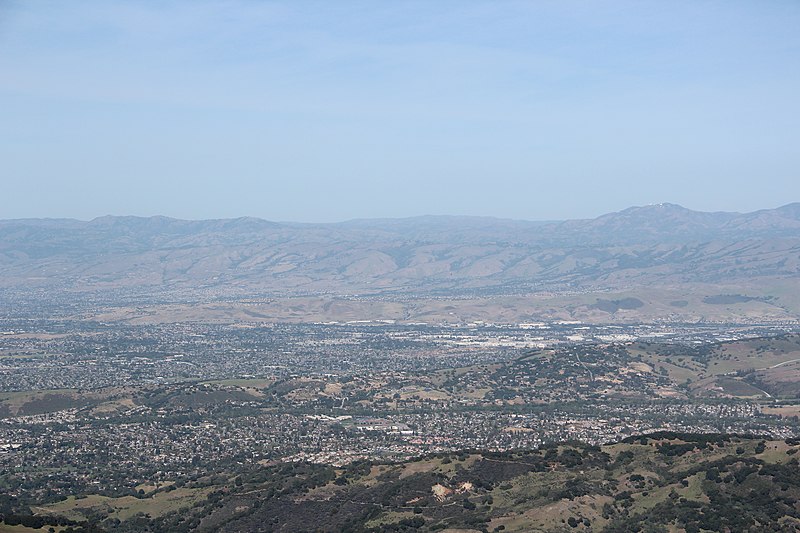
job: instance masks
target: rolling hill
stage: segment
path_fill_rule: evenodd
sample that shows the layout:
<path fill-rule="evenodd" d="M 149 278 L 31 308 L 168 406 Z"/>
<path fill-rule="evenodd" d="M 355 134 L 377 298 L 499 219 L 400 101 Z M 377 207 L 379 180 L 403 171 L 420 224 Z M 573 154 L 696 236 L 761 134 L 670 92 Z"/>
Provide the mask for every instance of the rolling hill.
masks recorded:
<path fill-rule="evenodd" d="M 212 531 L 243 532 L 336 532 L 367 533 L 424 531 L 449 533 L 534 532 L 736 531 L 741 532 L 796 531 L 800 524 L 800 480 L 797 455 L 800 443 L 793 439 L 778 441 L 731 435 L 696 435 L 662 432 L 601 446 L 566 443 L 549 445 L 537 450 L 444 453 L 402 463 L 357 462 L 342 468 L 301 462 L 264 466 L 233 476 L 218 472 L 177 485 L 147 488 L 135 497 L 80 496 L 36 508 L 36 516 L 16 514 L 10 506 L 2 510 L 7 524 L 72 524 L 69 531 L 113 531 L 194 532 Z M 34 531 L 19 526 L 7 531 Z"/>
<path fill-rule="evenodd" d="M 352 297 L 388 300 L 458 298 L 462 299 L 505 296 L 625 293 L 646 302 L 640 313 L 665 314 L 648 306 L 654 287 L 670 293 L 655 304 L 681 300 L 681 293 L 697 293 L 700 298 L 739 294 L 749 300 L 734 302 L 772 319 L 796 319 L 800 312 L 800 298 L 795 281 L 800 273 L 800 203 L 746 214 L 695 212 L 670 203 L 631 208 L 594 219 L 559 222 L 532 222 L 474 217 L 421 217 L 406 219 L 357 220 L 333 224 L 276 223 L 252 218 L 192 221 L 158 217 L 102 217 L 90 221 L 38 219 L 0 221 L 0 288 L 6 298 L 33 298 L 36 294 L 89 295 L 95 300 L 114 301 L 135 294 L 145 303 L 243 299 L 247 298 Z M 692 298 L 690 309 L 668 308 L 679 315 L 696 309 Z"/>

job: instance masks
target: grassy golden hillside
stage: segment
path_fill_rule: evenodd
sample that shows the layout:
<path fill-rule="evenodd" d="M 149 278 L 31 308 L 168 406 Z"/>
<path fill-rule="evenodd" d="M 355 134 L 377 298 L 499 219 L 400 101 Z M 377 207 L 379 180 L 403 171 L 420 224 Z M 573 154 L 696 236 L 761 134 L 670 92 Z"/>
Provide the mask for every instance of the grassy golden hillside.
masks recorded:
<path fill-rule="evenodd" d="M 741 436 L 658 433 L 600 447 L 569 443 L 547 446 L 540 450 L 498 453 L 468 452 L 441 454 L 403 463 L 387 464 L 360 462 L 343 468 L 299 463 L 261 467 L 234 477 L 217 476 L 197 480 L 175 490 L 153 489 L 138 498 L 75 498 L 33 510 L 40 516 L 65 516 L 77 523 L 87 520 L 113 526 L 113 531 L 342 532 L 437 531 L 448 532 L 607 532 L 794 531 L 800 528 L 800 440 L 773 441 Z"/>

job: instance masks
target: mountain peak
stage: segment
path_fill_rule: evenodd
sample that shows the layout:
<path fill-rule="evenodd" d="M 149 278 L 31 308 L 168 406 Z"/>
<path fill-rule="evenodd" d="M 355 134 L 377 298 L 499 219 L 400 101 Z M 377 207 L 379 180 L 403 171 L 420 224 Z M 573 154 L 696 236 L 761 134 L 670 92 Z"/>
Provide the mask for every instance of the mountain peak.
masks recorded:
<path fill-rule="evenodd" d="M 612 215 L 624 213 L 651 213 L 655 214 L 662 213 L 691 213 L 693 211 L 680 205 L 666 202 L 663 203 L 649 204 L 642 206 L 633 206 L 616 213 L 611 213 L 608 215 Z"/>

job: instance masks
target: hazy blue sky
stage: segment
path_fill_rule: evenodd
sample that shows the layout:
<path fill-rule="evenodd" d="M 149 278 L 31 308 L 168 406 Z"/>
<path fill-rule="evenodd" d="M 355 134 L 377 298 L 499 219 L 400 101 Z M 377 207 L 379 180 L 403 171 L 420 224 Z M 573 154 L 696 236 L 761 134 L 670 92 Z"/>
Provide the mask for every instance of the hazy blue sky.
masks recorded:
<path fill-rule="evenodd" d="M 0 218 L 62 216 L 86 219 L 105 214 L 165 215 L 186 218 L 256 216 L 274 220 L 320 221 L 429 214 L 468 214 L 530 219 L 586 218 L 633 205 L 672 201 L 694 209 L 747 211 L 800 201 L 800 1 L 610 1 L 430 1 L 143 2 L 0 0 Z"/>

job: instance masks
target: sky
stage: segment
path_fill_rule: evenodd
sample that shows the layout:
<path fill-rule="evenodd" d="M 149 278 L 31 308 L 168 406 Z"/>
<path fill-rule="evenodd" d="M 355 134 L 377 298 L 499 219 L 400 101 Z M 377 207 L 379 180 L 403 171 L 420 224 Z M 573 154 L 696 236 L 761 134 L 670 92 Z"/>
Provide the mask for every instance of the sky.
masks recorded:
<path fill-rule="evenodd" d="M 473 215 L 534 220 L 587 218 L 635 205 L 669 202 L 704 211 L 751 211 L 800 201 L 800 6 L 796 0 L 708 1 L 373 1 L 78 1 L 0 0 L 0 218 L 67 217 L 87 220 L 101 215 L 161 215 L 192 219 L 250 216 L 282 221 L 330 222 L 357 218 L 418 216 L 426 214 Z"/>

